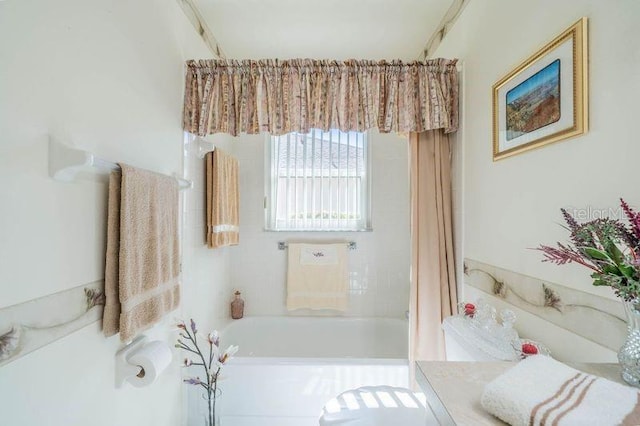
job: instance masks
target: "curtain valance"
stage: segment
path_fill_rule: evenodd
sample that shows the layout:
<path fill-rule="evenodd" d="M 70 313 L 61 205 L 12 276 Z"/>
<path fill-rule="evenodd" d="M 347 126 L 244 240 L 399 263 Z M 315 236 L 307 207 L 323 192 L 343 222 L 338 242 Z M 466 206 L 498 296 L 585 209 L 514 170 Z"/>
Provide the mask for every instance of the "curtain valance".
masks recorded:
<path fill-rule="evenodd" d="M 438 59 L 418 62 L 352 60 L 342 61 L 297 59 L 292 60 L 213 60 L 187 61 L 187 68 L 183 125 L 185 130 L 202 136 L 221 132 L 236 135 L 243 133 L 253 134 L 265 131 L 276 135 L 292 132 L 306 133 L 312 128 L 325 129 L 335 128 L 345 131 L 361 131 L 376 127 L 382 132 L 419 132 L 441 128 L 447 133 L 455 131 L 458 125 L 458 82 L 455 60 Z"/>

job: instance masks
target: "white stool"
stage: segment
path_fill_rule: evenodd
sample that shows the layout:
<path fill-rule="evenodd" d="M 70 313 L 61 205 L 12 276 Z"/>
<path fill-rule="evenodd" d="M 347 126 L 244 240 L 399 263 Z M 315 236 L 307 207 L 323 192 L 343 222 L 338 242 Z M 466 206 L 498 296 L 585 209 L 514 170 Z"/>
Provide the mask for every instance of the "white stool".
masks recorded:
<path fill-rule="evenodd" d="M 387 386 L 373 386 L 371 387 L 363 387 L 343 392 L 325 405 L 319 421 L 319 426 L 388 426 L 392 425 L 413 426 L 425 426 L 431 417 L 427 412 L 424 401 L 420 401 L 410 389 Z"/>

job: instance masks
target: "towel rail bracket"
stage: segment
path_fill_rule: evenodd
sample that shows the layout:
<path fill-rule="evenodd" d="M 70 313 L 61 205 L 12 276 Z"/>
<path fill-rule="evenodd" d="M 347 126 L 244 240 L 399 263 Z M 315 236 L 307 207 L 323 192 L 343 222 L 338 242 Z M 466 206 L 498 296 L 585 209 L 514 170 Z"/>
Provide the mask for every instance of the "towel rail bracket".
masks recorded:
<path fill-rule="evenodd" d="M 215 147 L 214 143 L 205 139 L 200 137 L 196 137 L 195 142 L 196 140 L 197 148 L 197 156 L 202 159 L 205 158 L 205 157 L 207 153 L 215 151 Z"/>
<path fill-rule="evenodd" d="M 346 242 L 346 243 L 349 250 L 356 250 L 357 248 L 357 243 L 354 241 L 353 241 Z M 279 241 L 278 244 L 278 250 L 284 250 L 289 247 L 287 243 L 283 241 Z"/>

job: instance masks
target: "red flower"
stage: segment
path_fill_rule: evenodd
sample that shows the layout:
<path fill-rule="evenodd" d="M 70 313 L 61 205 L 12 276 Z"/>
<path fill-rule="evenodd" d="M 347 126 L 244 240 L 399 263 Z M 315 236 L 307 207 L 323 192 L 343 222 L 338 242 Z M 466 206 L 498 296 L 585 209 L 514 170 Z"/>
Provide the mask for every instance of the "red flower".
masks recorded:
<path fill-rule="evenodd" d="M 470 303 L 466 303 L 464 307 L 464 314 L 467 316 L 473 317 L 476 309 L 474 304 Z"/>
<path fill-rule="evenodd" d="M 522 346 L 522 352 L 527 355 L 533 355 L 538 354 L 538 349 L 535 345 L 528 343 L 524 343 Z"/>

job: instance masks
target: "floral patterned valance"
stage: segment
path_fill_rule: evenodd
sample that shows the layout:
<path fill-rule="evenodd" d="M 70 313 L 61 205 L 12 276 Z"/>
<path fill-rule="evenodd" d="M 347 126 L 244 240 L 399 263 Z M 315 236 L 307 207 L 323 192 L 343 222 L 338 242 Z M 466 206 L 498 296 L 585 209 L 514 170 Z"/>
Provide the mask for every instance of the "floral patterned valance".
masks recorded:
<path fill-rule="evenodd" d="M 442 128 L 447 134 L 458 129 L 458 82 L 455 60 L 438 59 L 412 63 L 359 60 L 339 61 L 296 59 L 292 60 L 204 60 L 187 62 L 187 69 L 183 123 L 185 130 L 202 136 L 220 132 L 234 135 L 267 132 L 277 135 L 292 132 L 307 133 L 312 127 L 327 130 L 334 128 L 344 131 L 361 131 L 376 127 L 382 132 L 418 132 Z"/>

